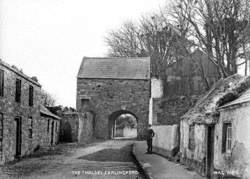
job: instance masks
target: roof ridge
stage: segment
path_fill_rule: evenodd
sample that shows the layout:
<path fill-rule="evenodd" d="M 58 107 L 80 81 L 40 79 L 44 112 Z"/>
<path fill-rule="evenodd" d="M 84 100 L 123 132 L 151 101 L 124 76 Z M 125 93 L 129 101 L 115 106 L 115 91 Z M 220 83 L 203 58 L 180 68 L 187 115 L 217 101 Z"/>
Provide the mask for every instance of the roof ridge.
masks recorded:
<path fill-rule="evenodd" d="M 150 57 L 118 57 L 120 58 L 114 57 L 83 57 L 80 68 L 79 69 L 77 77 L 80 78 L 90 78 L 95 79 L 99 78 L 104 79 L 149 79 L 150 77 Z"/>
<path fill-rule="evenodd" d="M 83 60 L 86 59 L 149 59 L 150 57 L 149 56 L 145 57 L 89 57 L 85 56 L 84 55 Z"/>
<path fill-rule="evenodd" d="M 7 68 L 13 72 L 17 74 L 25 79 L 38 86 L 41 87 L 41 84 L 38 82 L 34 80 L 30 77 L 18 69 L 17 70 L 13 64 L 12 66 L 4 61 L 0 58 L 0 65 L 5 66 L 3 67 Z"/>

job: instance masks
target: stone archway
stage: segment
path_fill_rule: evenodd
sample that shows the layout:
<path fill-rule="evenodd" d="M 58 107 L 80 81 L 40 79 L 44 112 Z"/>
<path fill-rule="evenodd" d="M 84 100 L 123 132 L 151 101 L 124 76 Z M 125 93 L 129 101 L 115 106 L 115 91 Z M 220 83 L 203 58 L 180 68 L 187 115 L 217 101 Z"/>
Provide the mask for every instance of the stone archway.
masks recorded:
<path fill-rule="evenodd" d="M 110 132 L 109 127 L 109 119 L 113 112 L 116 112 L 112 115 L 119 113 L 114 111 L 126 110 L 135 114 L 138 118 L 138 125 L 137 129 L 138 133 L 138 139 L 144 139 L 145 137 L 147 127 L 149 118 L 149 103 L 151 95 L 150 61 L 150 58 L 145 57 L 141 58 L 109 58 L 103 57 L 105 58 L 84 58 L 80 67 L 77 79 L 77 98 L 76 103 L 77 111 L 81 113 L 87 109 L 95 111 L 94 137 L 102 139 L 106 139 L 110 138 L 109 133 Z"/>
<path fill-rule="evenodd" d="M 136 126 L 134 126 L 136 130 L 136 134 L 134 137 L 134 134 L 130 136 L 119 136 L 122 138 L 137 138 L 137 132 L 138 134 L 137 130 L 138 118 L 135 114 L 130 111 L 126 110 L 120 110 L 116 111 L 109 115 L 108 126 L 108 133 L 109 139 L 113 139 L 117 137 L 116 135 L 117 129 L 116 122 L 120 116 L 125 115 L 131 115 L 135 120 Z M 131 131 L 129 132 L 134 132 L 134 128 L 129 130 Z M 128 130 L 128 127 L 126 127 L 127 130 L 125 130 L 125 128 L 124 127 L 123 132 Z"/>

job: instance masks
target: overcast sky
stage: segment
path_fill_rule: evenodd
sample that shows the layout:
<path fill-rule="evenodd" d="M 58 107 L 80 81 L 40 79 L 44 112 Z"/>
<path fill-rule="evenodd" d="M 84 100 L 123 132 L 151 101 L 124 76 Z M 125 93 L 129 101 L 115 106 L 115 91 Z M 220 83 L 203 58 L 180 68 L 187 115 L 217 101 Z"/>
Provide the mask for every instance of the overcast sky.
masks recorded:
<path fill-rule="evenodd" d="M 107 52 L 107 48 L 105 45 L 104 38 L 108 31 L 112 29 L 117 28 L 126 20 L 137 20 L 141 15 L 155 11 L 165 4 L 165 0 L 0 0 L 0 58 L 11 65 L 15 65 L 19 68 L 23 69 L 24 73 L 30 76 L 37 76 L 44 89 L 55 96 L 58 104 L 75 107 L 76 89 L 76 76 L 83 56 L 105 56 Z"/>

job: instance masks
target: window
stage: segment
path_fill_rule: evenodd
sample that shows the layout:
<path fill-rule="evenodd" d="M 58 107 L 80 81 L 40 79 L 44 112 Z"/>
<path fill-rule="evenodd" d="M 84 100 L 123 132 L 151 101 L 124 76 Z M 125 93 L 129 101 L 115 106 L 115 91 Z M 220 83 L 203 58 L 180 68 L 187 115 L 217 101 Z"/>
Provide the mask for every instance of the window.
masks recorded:
<path fill-rule="evenodd" d="M 33 136 L 33 120 L 31 116 L 28 120 L 28 124 L 29 128 L 28 131 L 29 129 L 29 138 L 32 138 Z"/>
<path fill-rule="evenodd" d="M 16 90 L 15 101 L 19 103 L 21 102 L 21 80 L 20 79 L 16 79 Z"/>
<path fill-rule="evenodd" d="M 81 99 L 81 105 L 82 109 L 84 109 L 89 106 L 90 100 L 91 99 Z"/>
<path fill-rule="evenodd" d="M 0 113 L 0 162 L 2 160 L 2 156 L 3 146 L 2 141 L 3 143 L 3 115 L 4 114 Z"/>
<path fill-rule="evenodd" d="M 33 102 L 34 90 L 33 86 L 30 85 L 29 88 L 29 106 L 33 106 Z"/>
<path fill-rule="evenodd" d="M 47 134 L 49 132 L 50 122 L 50 120 L 48 120 L 47 123 Z"/>
<path fill-rule="evenodd" d="M 231 152 L 232 144 L 232 124 L 230 123 L 225 123 L 223 124 L 222 143 L 222 153 L 229 152 Z"/>
<path fill-rule="evenodd" d="M 195 148 L 195 137 L 194 139 L 195 133 L 195 126 L 194 125 L 190 125 L 189 128 L 189 143 L 188 148 L 193 151 Z"/>
<path fill-rule="evenodd" d="M 3 98 L 4 94 L 4 71 L 2 70 L 0 70 L 0 96 L 2 96 Z"/>

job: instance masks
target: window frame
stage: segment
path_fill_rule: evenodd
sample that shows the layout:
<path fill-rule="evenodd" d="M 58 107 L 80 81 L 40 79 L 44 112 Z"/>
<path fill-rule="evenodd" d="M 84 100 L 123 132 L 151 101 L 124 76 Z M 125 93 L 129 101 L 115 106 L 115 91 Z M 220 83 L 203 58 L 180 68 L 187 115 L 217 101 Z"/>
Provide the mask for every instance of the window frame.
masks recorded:
<path fill-rule="evenodd" d="M 16 78 L 16 85 L 15 98 L 15 102 L 20 103 L 21 103 L 21 96 L 22 92 L 21 88 L 22 84 L 22 80 L 18 78 Z"/>
<path fill-rule="evenodd" d="M 188 148 L 189 150 L 194 151 L 195 149 L 195 125 L 193 124 L 194 125 L 189 125 L 189 133 Z"/>
<path fill-rule="evenodd" d="M 29 87 L 29 106 L 33 106 L 34 104 L 34 88 L 31 84 Z"/>
<path fill-rule="evenodd" d="M 0 113 L 0 127 L 1 125 L 0 130 L 1 128 L 0 133 L 0 137 L 1 135 L 0 142 L 0 162 L 2 160 L 3 154 L 3 141 L 4 135 L 3 137 L 4 133 L 4 117 L 3 113 Z"/>
<path fill-rule="evenodd" d="M 28 119 L 28 123 L 29 129 L 28 127 L 29 134 L 29 138 L 32 139 L 33 137 L 33 119 L 34 118 L 30 117 Z"/>
<path fill-rule="evenodd" d="M 1 139 L 0 137 L 0 143 L 3 139 L 3 134 L 4 126 L 3 122 L 4 118 L 3 113 L 0 113 L 0 135 Z"/>
<path fill-rule="evenodd" d="M 0 96 L 3 97 L 4 97 L 4 70 L 0 69 Z"/>
<path fill-rule="evenodd" d="M 232 123 L 230 122 L 225 122 L 223 123 L 222 138 L 222 153 L 230 153 L 232 149 L 232 134 L 233 132 L 232 127 Z"/>
<path fill-rule="evenodd" d="M 86 106 L 87 108 L 90 104 L 90 98 L 81 98 L 81 109 L 86 109 Z"/>
<path fill-rule="evenodd" d="M 49 133 L 50 124 L 50 120 L 48 118 L 47 125 L 47 133 Z"/>

